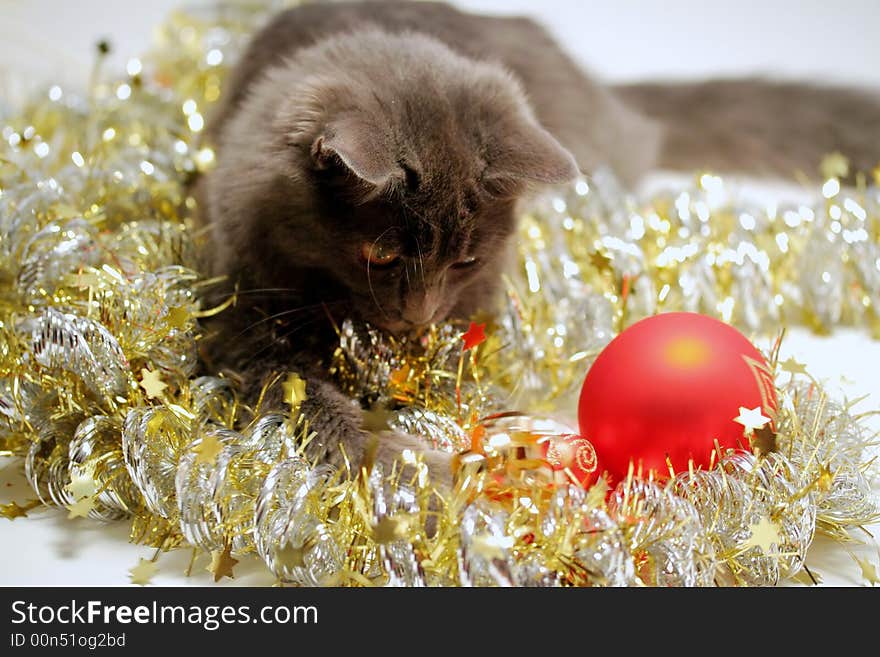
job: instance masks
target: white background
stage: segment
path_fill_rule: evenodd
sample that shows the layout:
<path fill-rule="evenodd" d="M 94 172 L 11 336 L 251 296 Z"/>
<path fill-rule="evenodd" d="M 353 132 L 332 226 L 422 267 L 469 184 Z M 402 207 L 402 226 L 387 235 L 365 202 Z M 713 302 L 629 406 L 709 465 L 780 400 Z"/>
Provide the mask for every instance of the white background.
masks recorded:
<path fill-rule="evenodd" d="M 578 59 L 608 80 L 631 80 L 645 77 L 694 78 L 715 75 L 758 74 L 880 86 L 880 0 L 819 1 L 775 0 L 693 0 L 593 2 L 555 0 L 470 0 L 460 6 L 502 13 L 532 13 L 550 27 Z M 0 100 L 17 96 L 26 85 L 50 81 L 72 86 L 85 83 L 97 39 L 109 37 L 114 46 L 113 61 L 119 65 L 148 47 L 153 27 L 178 3 L 173 0 L 0 0 Z M 127 543 L 126 523 L 104 526 L 86 520 L 67 521 L 59 511 L 40 511 L 13 522 L 0 519 L 0 585 L 113 585 L 126 583 L 128 570 L 153 551 Z M 801 330 L 791 330 L 783 351 L 794 354 L 841 396 L 872 395 L 860 408 L 880 408 L 877 394 L 880 377 L 880 344 L 856 330 L 839 330 L 830 338 L 814 337 Z M 857 585 L 863 583 L 847 552 L 819 540 L 810 553 L 807 563 L 830 584 Z M 182 575 L 189 553 L 180 551 L 162 556 L 155 584 L 209 583 L 201 561 L 188 581 Z M 0 502 L 30 498 L 14 463 L 0 461 Z M 271 579 L 261 565 L 253 560 L 236 567 L 237 579 L 227 584 L 270 584 Z M 854 552 L 878 561 L 877 547 L 852 547 Z"/>
<path fill-rule="evenodd" d="M 699 77 L 707 75 L 771 74 L 781 76 L 880 84 L 880 2 L 873 0 L 591 0 L 462 0 L 456 5 L 493 13 L 524 13 L 536 16 L 552 29 L 574 55 L 607 79 L 628 80 L 649 77 Z M 84 80 L 92 57 L 92 46 L 98 37 L 108 36 L 116 46 L 117 59 L 140 53 L 149 43 L 152 29 L 174 6 L 206 4 L 203 0 L 47 0 L 0 0 L 0 66 L 42 77 L 47 71 L 65 80 Z"/>

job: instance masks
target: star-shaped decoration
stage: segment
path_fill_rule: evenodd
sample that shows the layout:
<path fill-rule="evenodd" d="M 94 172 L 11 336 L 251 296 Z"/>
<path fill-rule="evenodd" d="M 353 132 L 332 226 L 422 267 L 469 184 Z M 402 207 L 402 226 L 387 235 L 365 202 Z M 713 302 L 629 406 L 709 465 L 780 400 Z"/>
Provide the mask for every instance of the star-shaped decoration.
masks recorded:
<path fill-rule="evenodd" d="M 483 323 L 477 324 L 478 323 L 471 322 L 467 331 L 462 336 L 463 344 L 462 351 L 467 351 L 477 346 L 486 340 L 485 329 L 487 324 Z"/>
<path fill-rule="evenodd" d="M 73 476 L 70 483 L 66 487 L 67 491 L 72 495 L 75 500 L 80 500 L 94 495 L 97 491 L 97 485 L 92 475 L 88 474 Z"/>
<path fill-rule="evenodd" d="M 190 313 L 185 306 L 171 307 L 166 316 L 166 323 L 169 328 L 178 329 L 184 329 L 186 326 L 190 318 Z"/>
<path fill-rule="evenodd" d="M 292 414 L 298 411 L 303 401 L 307 400 L 306 387 L 306 383 L 297 373 L 290 373 L 286 380 L 282 383 L 283 397 L 284 402 L 290 405 Z"/>
<path fill-rule="evenodd" d="M 756 430 L 762 428 L 772 419 L 763 415 L 761 406 L 750 409 L 743 407 L 739 407 L 739 416 L 733 418 L 734 421 L 743 425 L 744 429 L 743 435 L 748 436 Z"/>
<path fill-rule="evenodd" d="M 216 462 L 217 457 L 224 447 L 221 442 L 215 435 L 209 435 L 204 437 L 201 441 L 193 450 L 196 455 L 195 460 L 195 464 L 204 463 L 212 463 Z"/>
<path fill-rule="evenodd" d="M 129 571 L 130 579 L 130 583 L 137 585 L 144 586 L 150 583 L 152 578 L 158 570 L 158 566 L 154 561 L 140 558 L 138 564 Z"/>
<path fill-rule="evenodd" d="M 750 438 L 752 449 L 762 454 L 768 454 L 777 451 L 777 435 L 770 426 L 765 426 L 755 431 L 754 431 Z"/>
<path fill-rule="evenodd" d="M 408 382 L 411 370 L 409 364 L 405 364 L 400 368 L 396 369 L 391 372 L 389 376 L 389 383 L 398 386 L 402 386 Z"/>
<path fill-rule="evenodd" d="M 844 155 L 839 152 L 834 152 L 825 156 L 821 164 L 820 169 L 824 178 L 845 178 L 849 172 L 849 161 Z"/>
<path fill-rule="evenodd" d="M 604 476 L 601 476 L 589 490 L 586 500 L 586 504 L 588 508 L 597 508 L 603 506 L 607 498 L 607 494 L 609 486 L 607 481 Z"/>
<path fill-rule="evenodd" d="M 599 251 L 594 251 L 589 257 L 590 262 L 597 271 L 601 273 L 613 271 L 612 263 L 612 259 Z"/>
<path fill-rule="evenodd" d="M 748 547 L 757 547 L 767 556 L 771 555 L 771 545 L 779 546 L 780 540 L 777 525 L 765 516 L 762 516 L 758 523 L 750 525 L 751 534 L 749 538 L 745 541 L 744 545 Z"/>
<path fill-rule="evenodd" d="M 95 507 L 96 501 L 93 495 L 90 497 L 86 497 L 79 500 L 73 504 L 68 506 L 68 519 L 72 519 L 78 517 L 87 518 L 89 514 Z"/>
<path fill-rule="evenodd" d="M 834 475 L 828 463 L 821 466 L 819 472 L 819 476 L 816 483 L 820 491 L 825 492 L 830 491 L 834 480 Z"/>
<path fill-rule="evenodd" d="M 865 581 L 866 581 L 873 586 L 880 584 L 880 573 L 879 575 L 877 565 L 871 562 L 866 558 L 864 559 L 856 558 L 857 563 L 861 569 L 861 574 Z"/>
<path fill-rule="evenodd" d="M 144 367 L 141 371 L 142 378 L 139 384 L 144 390 L 147 396 L 151 399 L 159 397 L 168 386 L 161 379 L 161 373 L 157 370 L 150 371 Z"/>
<path fill-rule="evenodd" d="M 10 503 L 0 505 L 0 516 L 4 517 L 10 520 L 21 517 L 27 517 L 27 512 L 35 506 L 27 504 L 23 506 L 14 501 Z"/>
<path fill-rule="evenodd" d="M 214 582 L 219 582 L 222 577 L 227 577 L 234 580 L 233 568 L 239 561 L 231 556 L 231 548 L 229 544 L 226 544 L 223 550 L 216 550 L 212 552 L 212 560 L 207 570 L 213 574 Z"/>
<path fill-rule="evenodd" d="M 803 363 L 798 362 L 794 357 L 790 357 L 785 361 L 780 364 L 780 369 L 793 375 L 796 374 L 807 374 L 806 367 Z"/>

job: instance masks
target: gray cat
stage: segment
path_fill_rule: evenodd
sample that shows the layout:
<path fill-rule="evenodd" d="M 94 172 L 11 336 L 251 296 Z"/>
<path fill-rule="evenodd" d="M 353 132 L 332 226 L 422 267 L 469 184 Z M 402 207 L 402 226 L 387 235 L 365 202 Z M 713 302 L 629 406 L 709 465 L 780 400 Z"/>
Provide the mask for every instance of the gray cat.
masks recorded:
<path fill-rule="evenodd" d="M 355 465 L 364 457 L 369 440 L 359 406 L 326 379 L 326 360 L 335 341 L 331 321 L 352 315 L 393 333 L 405 333 L 423 325 L 492 308 L 515 228 L 516 202 L 537 186 L 564 183 L 603 164 L 610 166 L 625 183 L 634 183 L 650 168 L 741 170 L 782 175 L 814 168 L 824 154 L 838 149 L 864 170 L 876 164 L 880 151 L 880 100 L 867 92 L 755 81 L 721 81 L 702 84 L 607 87 L 589 77 L 533 20 L 470 15 L 440 3 L 384 1 L 309 4 L 281 13 L 255 37 L 231 77 L 207 134 L 216 146 L 218 165 L 200 184 L 201 207 L 211 231 L 210 265 L 240 289 L 239 302 L 216 329 L 208 364 L 236 371 L 253 397 L 269 372 L 294 369 L 308 379 L 308 400 L 303 408 L 318 436 L 311 456 L 339 464 L 343 450 Z M 379 436 L 376 458 L 387 466 L 406 447 L 422 453 L 440 487 L 450 484 L 450 456 L 427 448 L 415 437 L 386 433 Z"/>

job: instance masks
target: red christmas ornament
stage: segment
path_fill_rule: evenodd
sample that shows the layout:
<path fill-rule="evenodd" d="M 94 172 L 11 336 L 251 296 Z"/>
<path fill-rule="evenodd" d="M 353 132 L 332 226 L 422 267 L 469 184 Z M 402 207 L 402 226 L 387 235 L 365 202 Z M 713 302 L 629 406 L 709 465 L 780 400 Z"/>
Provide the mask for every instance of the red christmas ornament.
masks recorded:
<path fill-rule="evenodd" d="M 741 418 L 775 417 L 777 401 L 773 377 L 765 359 L 747 338 L 731 326 L 715 319 L 694 313 L 666 313 L 640 321 L 619 334 L 600 354 L 590 369 L 584 382 L 579 402 L 580 434 L 594 445 L 604 467 L 615 482 L 625 478 L 631 463 L 646 476 L 650 470 L 662 479 L 669 474 L 667 459 L 676 472 L 688 469 L 690 460 L 697 467 L 708 467 L 716 440 L 721 447 L 749 449 L 748 428 Z"/>
<path fill-rule="evenodd" d="M 580 435 L 574 434 L 564 434 L 556 436 L 548 436 L 539 443 L 543 459 L 549 464 L 554 473 L 554 479 L 557 484 L 565 484 L 572 483 L 571 476 L 578 481 L 582 486 L 587 487 L 593 483 L 598 476 L 598 462 L 596 452 L 592 444 Z"/>

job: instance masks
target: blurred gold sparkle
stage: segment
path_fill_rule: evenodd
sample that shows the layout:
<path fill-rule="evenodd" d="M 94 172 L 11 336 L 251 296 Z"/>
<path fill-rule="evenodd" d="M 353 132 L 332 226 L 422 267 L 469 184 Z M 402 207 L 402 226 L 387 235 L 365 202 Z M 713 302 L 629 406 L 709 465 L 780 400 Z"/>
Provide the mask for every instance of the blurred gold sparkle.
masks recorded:
<path fill-rule="evenodd" d="M 824 157 L 820 167 L 823 178 L 845 178 L 849 173 L 849 160 L 842 154 L 838 152 L 833 152 Z"/>

